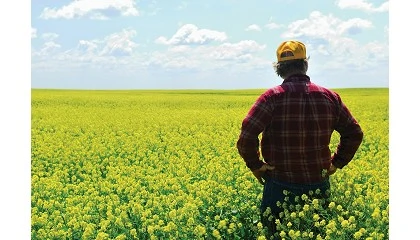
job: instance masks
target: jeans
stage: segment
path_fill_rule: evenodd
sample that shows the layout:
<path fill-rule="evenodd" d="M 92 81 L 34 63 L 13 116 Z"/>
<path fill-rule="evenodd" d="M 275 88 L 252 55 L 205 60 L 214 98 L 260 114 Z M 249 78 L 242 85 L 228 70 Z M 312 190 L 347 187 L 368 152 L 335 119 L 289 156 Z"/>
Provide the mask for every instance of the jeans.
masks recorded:
<path fill-rule="evenodd" d="M 261 217 L 261 221 L 264 227 L 267 227 L 268 233 L 269 236 L 273 236 L 276 231 L 276 227 L 275 220 L 280 218 L 280 213 L 284 211 L 282 204 L 285 202 L 289 205 L 291 204 L 295 205 L 298 204 L 302 204 L 301 196 L 304 194 L 308 195 L 308 199 L 318 198 L 316 199 L 324 199 L 325 201 L 323 205 L 324 209 L 329 203 L 328 201 L 329 197 L 330 183 L 328 179 L 322 182 L 313 184 L 300 184 L 283 182 L 275 180 L 266 175 L 262 178 L 265 180 L 263 194 L 261 203 L 260 208 Z M 271 218 L 270 215 L 264 214 L 268 206 L 271 210 Z M 288 191 L 287 192 L 288 201 L 285 201 L 285 197 L 284 190 Z M 316 194 L 316 189 L 320 189 L 319 194 Z M 311 190 L 313 193 L 311 196 L 309 193 Z M 295 199 L 296 196 L 299 199 Z M 281 204 L 277 204 L 278 201 Z"/>

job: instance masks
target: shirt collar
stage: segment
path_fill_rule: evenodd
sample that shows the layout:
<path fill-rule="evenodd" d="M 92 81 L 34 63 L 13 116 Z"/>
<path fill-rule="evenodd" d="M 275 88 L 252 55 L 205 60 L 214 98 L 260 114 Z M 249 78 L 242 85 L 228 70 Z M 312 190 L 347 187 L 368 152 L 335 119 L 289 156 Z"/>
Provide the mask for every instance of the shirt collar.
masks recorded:
<path fill-rule="evenodd" d="M 294 74 L 290 76 L 283 81 L 283 83 L 294 82 L 310 82 L 310 77 L 308 75 L 302 74 Z"/>

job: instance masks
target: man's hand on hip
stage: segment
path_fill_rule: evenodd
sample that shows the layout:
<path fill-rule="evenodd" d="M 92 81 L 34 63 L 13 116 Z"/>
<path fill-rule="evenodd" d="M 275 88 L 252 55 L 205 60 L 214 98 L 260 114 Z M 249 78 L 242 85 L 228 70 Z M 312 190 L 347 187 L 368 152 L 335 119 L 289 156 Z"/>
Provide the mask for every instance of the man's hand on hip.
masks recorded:
<path fill-rule="evenodd" d="M 276 168 L 273 166 L 269 165 L 265 163 L 264 163 L 261 168 L 260 168 L 256 170 L 252 171 L 253 175 L 256 177 L 260 184 L 264 185 L 264 183 L 262 179 L 262 177 L 267 170 L 273 170 Z"/>
<path fill-rule="evenodd" d="M 331 163 L 329 168 L 328 171 L 328 175 L 332 175 L 336 172 L 337 168 Z"/>

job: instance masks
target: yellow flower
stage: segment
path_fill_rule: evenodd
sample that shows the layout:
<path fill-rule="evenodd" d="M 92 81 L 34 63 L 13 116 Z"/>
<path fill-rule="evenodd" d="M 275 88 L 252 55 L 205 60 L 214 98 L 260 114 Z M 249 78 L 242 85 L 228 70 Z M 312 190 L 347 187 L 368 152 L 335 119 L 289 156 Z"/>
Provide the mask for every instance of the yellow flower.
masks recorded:
<path fill-rule="evenodd" d="M 355 239 L 360 239 L 361 238 L 363 234 L 362 233 L 358 231 L 359 232 L 354 233 L 353 235 Z"/>
<path fill-rule="evenodd" d="M 169 212 L 169 217 L 173 219 L 176 217 L 176 209 L 175 211 L 174 209 Z"/>
<path fill-rule="evenodd" d="M 197 236 L 203 236 L 206 232 L 206 228 L 203 226 L 201 225 L 197 225 L 199 226 L 196 226 L 194 231 Z"/>
<path fill-rule="evenodd" d="M 335 230 L 336 228 L 336 222 L 334 220 L 330 220 L 326 227 L 328 228 L 326 229 Z"/>
<path fill-rule="evenodd" d="M 99 232 L 97 235 L 96 240 L 105 240 L 109 239 L 109 235 L 108 234 L 103 232 Z"/>
<path fill-rule="evenodd" d="M 130 235 L 134 237 L 135 238 L 137 238 L 137 233 L 136 229 L 131 229 L 130 231 Z"/>
<path fill-rule="evenodd" d="M 220 232 L 216 229 L 214 229 L 212 233 L 213 236 L 217 239 L 221 239 Z"/>
<path fill-rule="evenodd" d="M 294 230 L 289 230 L 288 235 L 289 237 L 294 238 L 295 232 Z"/>
<path fill-rule="evenodd" d="M 218 228 L 221 229 L 226 229 L 227 228 L 227 224 L 226 220 L 223 219 L 222 221 L 221 219 L 218 225 Z"/>
<path fill-rule="evenodd" d="M 349 221 L 347 220 L 343 220 L 342 222 L 341 220 L 341 225 L 343 228 L 347 228 L 349 225 Z"/>
<path fill-rule="evenodd" d="M 319 209 L 320 205 L 319 204 L 319 199 L 313 199 L 312 204 L 313 204 L 315 209 Z"/>
<path fill-rule="evenodd" d="M 155 228 L 154 226 L 153 226 L 148 226 L 147 231 L 151 236 L 154 232 Z"/>
<path fill-rule="evenodd" d="M 311 231 L 310 233 L 309 231 L 308 237 L 312 239 L 314 237 L 314 233 Z"/>
<path fill-rule="evenodd" d="M 285 238 L 286 236 L 286 235 L 285 231 L 281 231 L 279 235 L 281 236 L 279 237 Z"/>
<path fill-rule="evenodd" d="M 300 211 L 299 214 L 298 214 L 300 218 L 303 218 L 305 215 L 303 211 Z"/>
<path fill-rule="evenodd" d="M 123 234 L 118 235 L 115 239 L 116 240 L 125 240 L 126 238 L 127 237 Z"/>

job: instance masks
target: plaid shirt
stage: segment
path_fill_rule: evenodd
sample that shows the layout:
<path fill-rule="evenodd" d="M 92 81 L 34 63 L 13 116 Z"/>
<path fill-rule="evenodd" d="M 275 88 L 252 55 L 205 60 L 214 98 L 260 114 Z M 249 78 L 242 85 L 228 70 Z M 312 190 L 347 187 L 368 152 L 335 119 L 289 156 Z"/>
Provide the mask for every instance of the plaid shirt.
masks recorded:
<path fill-rule="evenodd" d="M 359 125 L 343 102 L 338 94 L 311 82 L 307 75 L 294 75 L 284 80 L 281 85 L 269 89 L 258 98 L 243 121 L 240 135 L 237 144 L 237 148 L 247 167 L 252 171 L 260 168 L 265 162 L 276 167 L 273 171 L 266 171 L 272 178 L 282 181 L 294 183 L 315 183 L 320 182 L 328 177 L 324 172 L 329 168 L 331 161 L 337 168 L 342 168 L 350 162 L 362 141 L 363 133 Z M 334 130 L 340 134 L 340 141 L 335 153 L 331 156 L 329 145 L 331 136 Z M 261 143 L 261 151 L 264 162 L 260 159 L 259 136 L 262 132 Z"/>

